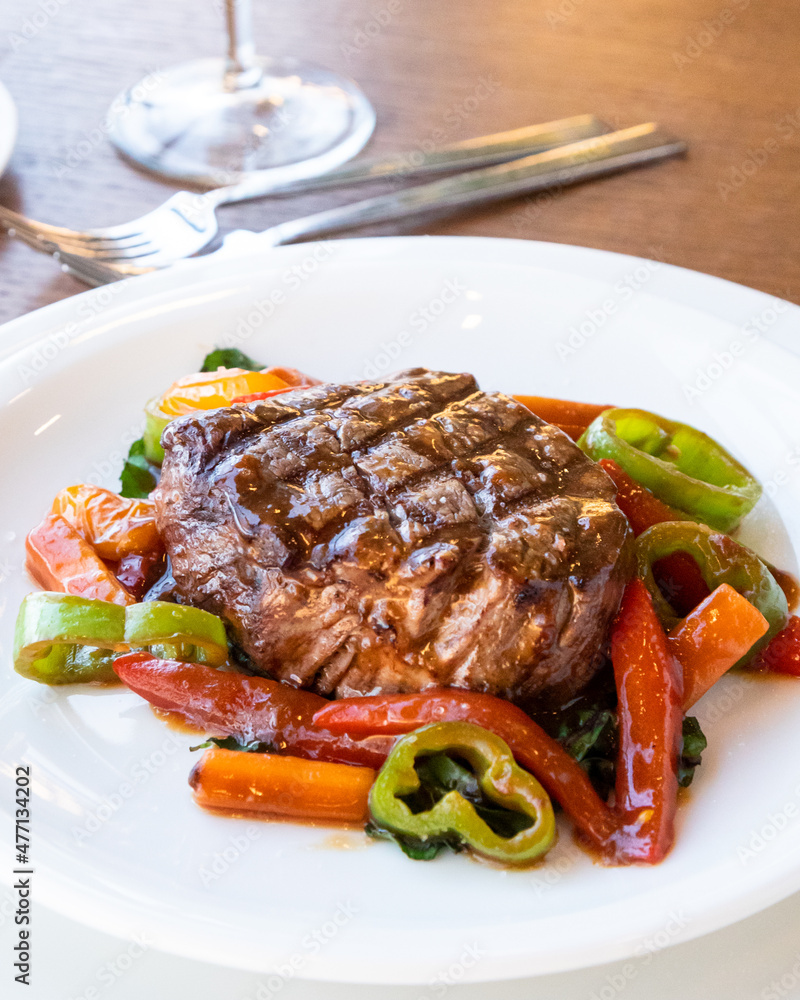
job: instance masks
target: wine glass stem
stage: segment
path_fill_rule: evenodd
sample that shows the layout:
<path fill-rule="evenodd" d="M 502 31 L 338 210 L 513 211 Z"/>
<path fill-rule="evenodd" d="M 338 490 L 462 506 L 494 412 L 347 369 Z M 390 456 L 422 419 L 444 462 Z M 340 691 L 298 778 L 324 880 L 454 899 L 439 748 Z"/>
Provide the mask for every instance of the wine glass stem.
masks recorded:
<path fill-rule="evenodd" d="M 253 25 L 252 0 L 225 0 L 225 15 L 228 34 L 228 47 L 225 80 L 226 89 L 233 90 L 254 86 L 262 74 L 256 64 Z"/>

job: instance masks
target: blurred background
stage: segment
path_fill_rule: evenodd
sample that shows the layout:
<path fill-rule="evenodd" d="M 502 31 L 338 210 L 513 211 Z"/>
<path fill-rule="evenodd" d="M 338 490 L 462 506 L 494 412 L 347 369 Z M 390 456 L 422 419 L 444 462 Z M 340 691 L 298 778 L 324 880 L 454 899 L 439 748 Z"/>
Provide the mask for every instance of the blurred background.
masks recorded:
<path fill-rule="evenodd" d="M 396 224 L 361 233 L 417 231 L 559 241 L 625 252 L 702 270 L 800 303 L 800 23 L 793 0 L 457 0 L 448 4 L 426 0 L 254 0 L 256 40 L 259 53 L 310 60 L 356 79 L 377 111 L 377 127 L 365 154 L 418 148 L 590 111 L 618 128 L 654 119 L 689 143 L 689 156 L 552 194 L 544 193 L 415 229 Z M 9 169 L 0 183 L 0 202 L 38 219 L 73 226 L 103 225 L 128 220 L 160 203 L 174 188 L 123 163 L 107 139 L 107 112 L 117 92 L 178 62 L 225 53 L 222 0 L 4 0 L 0 6 L 0 75 L 19 110 L 19 137 Z M 78 282 L 55 271 L 51 261 L 0 235 L 0 322 L 82 289 Z M 222 211 L 224 226 L 257 228 L 355 198 L 352 189 L 234 205 Z"/>

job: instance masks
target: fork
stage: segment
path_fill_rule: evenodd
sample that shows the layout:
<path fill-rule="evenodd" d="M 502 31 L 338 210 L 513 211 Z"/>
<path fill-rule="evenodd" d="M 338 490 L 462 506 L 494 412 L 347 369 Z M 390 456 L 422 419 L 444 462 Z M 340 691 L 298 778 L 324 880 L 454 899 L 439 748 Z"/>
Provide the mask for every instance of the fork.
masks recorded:
<path fill-rule="evenodd" d="M 265 172 L 238 184 L 221 187 L 202 193 L 183 191 L 177 193 L 156 209 L 131 222 L 109 227 L 79 231 L 40 223 L 0 206 L 0 227 L 37 248 L 31 241 L 45 241 L 61 250 L 111 263 L 144 258 L 151 267 L 163 267 L 196 253 L 214 239 L 219 229 L 215 212 L 221 205 L 268 195 L 285 195 L 382 179 L 401 180 L 421 174 L 488 165 L 608 132 L 610 127 L 592 115 L 581 115 L 454 143 L 426 152 L 418 150 L 346 164 L 319 177 L 276 185 Z"/>
<path fill-rule="evenodd" d="M 578 142 L 495 166 L 467 172 L 442 180 L 409 188 L 400 192 L 365 200 L 276 225 L 258 234 L 243 230 L 229 233 L 220 249 L 208 255 L 246 251 L 255 245 L 272 247 L 363 225 L 403 218 L 445 213 L 472 205 L 483 204 L 547 188 L 560 188 L 583 180 L 669 157 L 686 151 L 685 143 L 661 131 L 655 123 L 648 123 Z M 126 261 L 111 264 L 52 248 L 48 251 L 56 256 L 66 270 L 92 285 L 101 285 L 129 276 L 157 270 L 152 264 L 136 265 Z"/>

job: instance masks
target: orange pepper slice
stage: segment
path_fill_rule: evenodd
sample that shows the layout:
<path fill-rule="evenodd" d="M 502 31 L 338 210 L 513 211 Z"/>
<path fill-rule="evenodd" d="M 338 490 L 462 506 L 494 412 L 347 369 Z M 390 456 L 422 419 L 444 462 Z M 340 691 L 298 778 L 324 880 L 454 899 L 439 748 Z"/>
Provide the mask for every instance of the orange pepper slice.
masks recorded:
<path fill-rule="evenodd" d="M 222 368 L 214 372 L 191 374 L 177 380 L 159 400 L 158 408 L 162 416 L 172 418 L 199 410 L 213 409 L 228 406 L 233 399 L 240 396 L 286 388 L 288 384 L 277 375 L 269 372 L 254 372 L 239 368 L 227 369 Z"/>

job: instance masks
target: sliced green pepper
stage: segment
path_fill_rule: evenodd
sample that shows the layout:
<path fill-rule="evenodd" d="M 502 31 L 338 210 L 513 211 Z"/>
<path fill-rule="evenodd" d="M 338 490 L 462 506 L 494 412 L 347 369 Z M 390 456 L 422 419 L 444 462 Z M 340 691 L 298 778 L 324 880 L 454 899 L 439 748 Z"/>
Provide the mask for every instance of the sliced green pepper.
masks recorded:
<path fill-rule="evenodd" d="M 159 406 L 160 396 L 148 401 L 145 408 L 145 427 L 143 435 L 145 459 L 156 465 L 161 465 L 164 460 L 165 454 L 161 444 L 161 437 L 164 430 L 170 420 L 175 419 L 162 413 Z"/>
<path fill-rule="evenodd" d="M 706 525 L 683 521 L 658 523 L 644 532 L 637 539 L 638 572 L 651 594 L 656 612 L 668 631 L 680 620 L 662 593 L 654 578 L 653 564 L 675 552 L 686 552 L 696 561 L 706 585 L 712 590 L 725 582 L 753 604 L 769 622 L 769 631 L 736 666 L 740 666 L 782 629 L 788 617 L 788 606 L 785 594 L 766 565 L 751 551 L 724 534 L 714 531 Z"/>
<path fill-rule="evenodd" d="M 28 595 L 22 603 L 16 622 L 13 652 L 15 670 L 27 678 L 49 684 L 62 684 L 92 681 L 111 681 L 116 678 L 112 667 L 115 652 L 125 651 L 125 608 L 112 603 L 59 593 L 41 592 Z"/>
<path fill-rule="evenodd" d="M 220 618 L 199 608 L 160 601 L 150 601 L 128 606 L 126 610 L 125 631 L 125 640 L 132 649 L 146 648 L 165 658 L 186 659 L 212 666 L 219 666 L 226 661 L 228 652 L 225 628 Z M 169 656 L 162 656 L 163 647 L 176 647 L 185 655 L 177 656 L 169 649 Z"/>
<path fill-rule="evenodd" d="M 624 469 L 630 476 L 664 502 L 721 531 L 730 532 L 755 505 L 761 494 L 761 487 L 755 478 L 715 440 L 691 426 L 675 422 L 646 411 L 634 409 L 609 409 L 597 417 L 577 443 L 592 460 L 611 459 Z"/>
<path fill-rule="evenodd" d="M 117 679 L 112 667 L 115 653 L 138 649 L 147 649 L 172 658 L 218 666 L 227 659 L 227 640 L 224 625 L 219 618 L 198 608 L 157 601 L 131 605 L 126 608 L 112 603 L 59 593 L 39 592 L 27 596 L 20 607 L 15 630 L 14 653 L 15 670 L 27 678 L 50 684 L 112 681 Z"/>
<path fill-rule="evenodd" d="M 401 738 L 390 753 L 370 792 L 369 803 L 373 821 L 380 828 L 411 839 L 419 845 L 456 841 L 481 855 L 512 865 L 528 863 L 548 851 L 555 839 L 555 822 L 550 798 L 535 778 L 517 766 L 507 744 L 493 733 L 467 722 L 442 722 L 421 728 Z M 435 768 L 437 780 L 444 792 L 433 804 L 423 795 L 422 779 L 426 766 Z M 426 760 L 446 753 L 465 763 L 474 776 L 475 788 L 471 793 L 463 775 L 466 768 L 462 765 L 455 769 L 442 766 L 442 761 L 426 764 Z M 505 814 L 505 821 L 493 816 L 497 811 Z"/>

